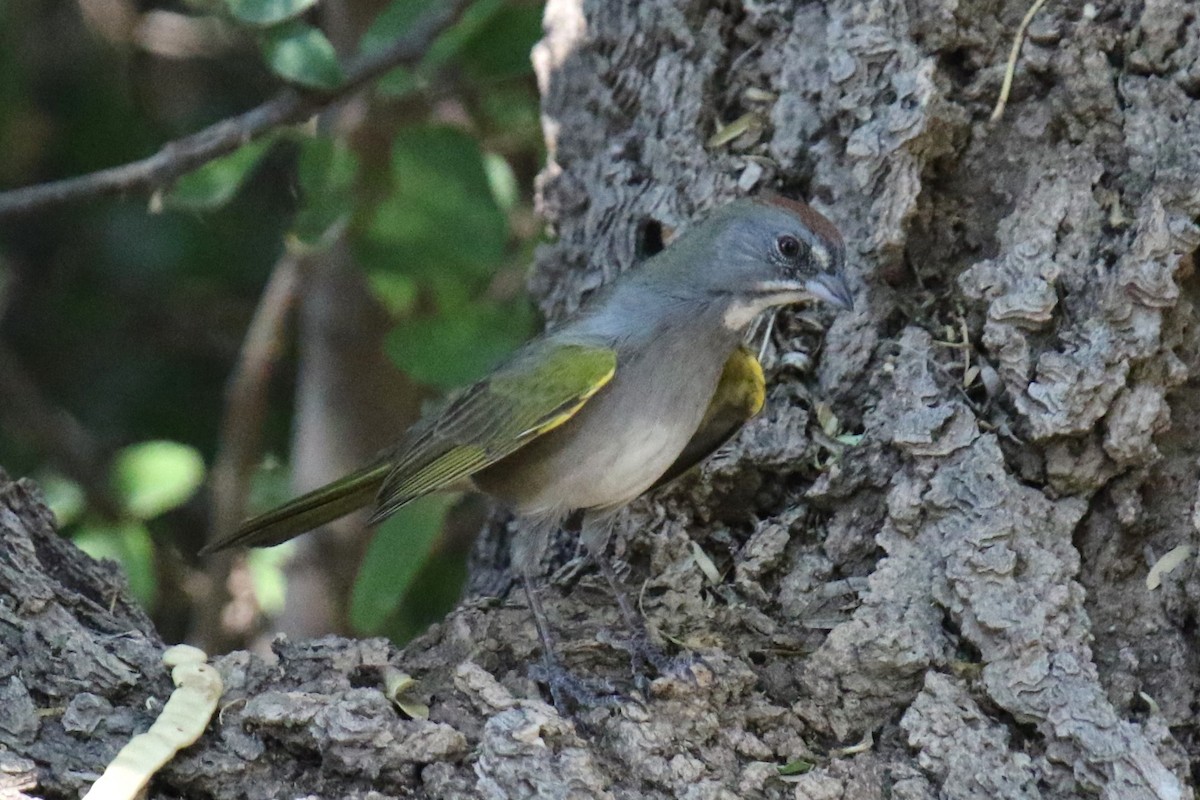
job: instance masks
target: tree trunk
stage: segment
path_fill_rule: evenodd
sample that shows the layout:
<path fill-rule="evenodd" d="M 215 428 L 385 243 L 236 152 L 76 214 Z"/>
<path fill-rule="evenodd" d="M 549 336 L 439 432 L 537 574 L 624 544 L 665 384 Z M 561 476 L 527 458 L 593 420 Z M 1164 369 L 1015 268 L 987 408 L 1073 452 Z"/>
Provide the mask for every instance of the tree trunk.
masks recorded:
<path fill-rule="evenodd" d="M 864 288 L 857 310 L 836 317 L 821 343 L 800 314 L 782 315 L 766 359 L 771 387 L 766 412 L 696 478 L 632 507 L 615 546 L 652 628 L 703 655 L 686 676 L 657 678 L 644 698 L 561 719 L 526 676 L 539 650 L 522 599 L 472 599 L 400 653 L 380 641 L 276 642 L 277 665 L 241 652 L 217 660 L 227 685 L 223 712 L 201 742 L 167 766 L 152 796 L 520 798 L 1174 798 L 1190 797 L 1196 742 L 1200 405 L 1193 255 L 1200 242 L 1200 18 L 1187 3 L 1049 3 L 1030 24 L 1004 117 L 988 122 L 1025 6 L 993 0 L 810 4 L 748 0 L 736 7 L 662 0 L 551 0 L 545 41 L 535 51 L 552 159 L 541 180 L 543 209 L 559 236 L 541 252 L 534 287 L 546 311 L 557 317 L 706 209 L 747 191 L 772 188 L 812 198 L 842 229 Z M 58 540 L 25 484 L 0 487 L 0 662 L 9 665 L 0 712 L 0 781 L 35 777 L 44 796 L 75 796 L 132 730 L 148 726 L 147 698 L 166 695 L 153 632 L 106 571 Z M 626 656 L 607 643 L 622 633 L 608 590 L 589 573 L 549 587 L 544 598 L 571 666 L 629 690 Z M 419 679 L 413 697 L 430 705 L 429 720 L 406 720 L 380 693 L 379 668 L 388 662 Z M 484 534 L 480 554 L 499 554 L 500 523 Z"/>

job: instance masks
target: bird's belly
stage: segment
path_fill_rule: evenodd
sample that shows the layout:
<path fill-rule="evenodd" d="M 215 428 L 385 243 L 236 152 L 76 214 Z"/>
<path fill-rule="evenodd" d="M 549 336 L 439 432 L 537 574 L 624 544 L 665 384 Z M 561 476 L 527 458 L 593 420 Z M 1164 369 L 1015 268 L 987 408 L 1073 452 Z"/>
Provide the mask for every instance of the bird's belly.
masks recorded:
<path fill-rule="evenodd" d="M 558 436 L 554 431 L 473 477 L 479 488 L 505 502 L 520 513 L 529 514 L 585 508 L 600 508 L 628 502 L 649 488 L 682 451 L 694 426 L 681 432 L 668 425 L 629 425 L 622 430 L 608 432 L 602 438 Z"/>
<path fill-rule="evenodd" d="M 563 452 L 563 458 L 555 459 L 551 469 L 563 478 L 533 499 L 533 510 L 544 510 L 546 506 L 561 503 L 570 508 L 595 508 L 626 502 L 644 492 L 674 461 L 686 443 L 688 436 L 661 424 L 631 426 L 625 434 L 615 436 L 589 453 Z"/>
<path fill-rule="evenodd" d="M 698 426 L 715 385 L 716 375 L 708 376 L 701 369 L 669 395 L 655 391 L 635 394 L 630 387 L 647 386 L 636 379 L 612 387 L 614 392 L 597 394 L 575 417 L 474 476 L 475 485 L 523 515 L 607 507 L 627 503 L 648 489 L 675 461 Z"/>

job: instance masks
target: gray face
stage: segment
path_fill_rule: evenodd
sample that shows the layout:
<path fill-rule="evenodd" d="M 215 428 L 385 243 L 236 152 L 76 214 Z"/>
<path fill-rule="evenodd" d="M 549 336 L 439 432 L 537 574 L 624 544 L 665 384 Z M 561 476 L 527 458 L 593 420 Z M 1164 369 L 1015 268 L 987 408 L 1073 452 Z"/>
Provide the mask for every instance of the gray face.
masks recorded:
<path fill-rule="evenodd" d="M 740 201 L 728 206 L 728 220 L 718 235 L 717 249 L 726 259 L 730 288 L 745 304 L 766 306 L 787 304 L 809 295 L 842 308 L 853 307 L 853 296 L 844 278 L 845 247 L 839 233 L 827 219 L 806 205 L 782 198 Z"/>

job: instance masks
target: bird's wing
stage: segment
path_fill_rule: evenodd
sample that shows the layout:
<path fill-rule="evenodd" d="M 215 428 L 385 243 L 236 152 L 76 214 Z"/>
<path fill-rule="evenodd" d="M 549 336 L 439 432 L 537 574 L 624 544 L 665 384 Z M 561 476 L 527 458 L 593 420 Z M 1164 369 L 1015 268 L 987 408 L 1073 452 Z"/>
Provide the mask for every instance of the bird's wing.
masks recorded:
<path fill-rule="evenodd" d="M 265 513 L 244 521 L 235 530 L 221 539 L 211 542 L 199 551 L 200 555 L 235 546 L 252 547 L 268 547 L 283 543 L 301 534 L 346 515 L 371 502 L 387 473 L 387 464 L 375 463 L 307 493 Z"/>
<path fill-rule="evenodd" d="M 745 346 L 740 346 L 727 361 L 701 423 L 677 459 L 656 482 L 652 489 L 665 485 L 691 470 L 733 437 L 747 421 L 759 413 L 765 403 L 765 380 L 761 366 L 753 352 Z"/>
<path fill-rule="evenodd" d="M 417 425 L 394 453 L 391 470 L 381 485 L 371 523 L 378 522 L 415 498 L 453 484 L 507 456 L 535 438 L 563 424 L 612 379 L 617 367 L 615 351 L 611 348 L 585 344 L 544 342 L 529 348 L 484 379 L 450 398 L 444 407 Z"/>

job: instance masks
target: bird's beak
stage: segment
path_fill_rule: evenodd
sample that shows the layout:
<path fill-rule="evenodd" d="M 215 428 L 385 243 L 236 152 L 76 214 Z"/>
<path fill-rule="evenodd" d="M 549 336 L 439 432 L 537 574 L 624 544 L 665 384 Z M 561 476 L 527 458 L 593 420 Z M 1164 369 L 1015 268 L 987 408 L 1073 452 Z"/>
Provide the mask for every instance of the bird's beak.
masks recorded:
<path fill-rule="evenodd" d="M 805 289 L 815 297 L 842 309 L 849 310 L 854 307 L 854 297 L 848 284 L 843 276 L 831 273 L 821 273 L 805 282 Z"/>

